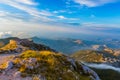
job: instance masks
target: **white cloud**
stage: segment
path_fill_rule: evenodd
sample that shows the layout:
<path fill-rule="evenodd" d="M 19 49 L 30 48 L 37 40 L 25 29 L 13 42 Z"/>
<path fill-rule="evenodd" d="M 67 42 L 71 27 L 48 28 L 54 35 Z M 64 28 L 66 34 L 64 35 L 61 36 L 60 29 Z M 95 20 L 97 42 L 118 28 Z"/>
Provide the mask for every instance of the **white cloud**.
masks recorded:
<path fill-rule="evenodd" d="M 112 28 L 116 28 L 120 26 L 117 24 L 112 24 L 108 23 L 110 24 L 103 23 L 105 24 L 101 23 L 91 22 L 87 22 L 85 23 L 81 23 L 82 26 L 93 29 L 97 27 L 99 27 L 106 28 L 106 29 L 110 27 Z"/>
<path fill-rule="evenodd" d="M 14 14 L 6 11 L 2 11 L 1 9 L 0 14 L 0 18 L 4 17 L 3 18 L 5 19 L 6 17 L 7 19 L 10 18 L 24 18 L 24 16 L 19 13 L 14 13 Z"/>
<path fill-rule="evenodd" d="M 119 0 L 72 0 L 75 2 L 81 5 L 90 7 L 94 7 L 99 6 L 110 3 L 118 1 Z"/>
<path fill-rule="evenodd" d="M 59 18 L 61 20 L 67 20 L 71 21 L 72 19 L 72 21 L 76 20 L 80 20 L 77 18 L 69 18 L 62 15 L 56 17 Z"/>
<path fill-rule="evenodd" d="M 0 38 L 5 38 L 13 36 L 12 35 L 11 31 L 7 32 L 0 32 Z"/>
<path fill-rule="evenodd" d="M 11 32 L 14 34 L 11 36 L 21 38 L 30 38 L 32 36 L 25 32 Z"/>
<path fill-rule="evenodd" d="M 1 11 L 0 12 L 0 17 L 6 16 L 7 14 L 7 12 Z"/>
<path fill-rule="evenodd" d="M 14 0 L 16 1 L 24 4 L 31 5 L 35 5 L 38 4 L 32 1 L 34 0 Z"/>
<path fill-rule="evenodd" d="M 37 21 L 41 22 L 39 21 L 44 22 L 49 22 L 57 20 L 64 20 L 64 19 L 69 21 L 72 20 L 79 20 L 75 18 L 68 18 L 62 15 L 58 16 L 57 17 L 57 13 L 63 13 L 67 11 L 63 10 L 60 10 L 51 12 L 47 10 L 40 10 L 39 8 L 39 11 L 36 7 L 36 5 L 40 5 L 37 3 L 36 3 L 32 0 L 0 0 L 0 4 L 4 4 L 12 7 L 17 9 L 21 11 L 24 11 L 24 14 L 23 12 L 19 13 L 21 15 L 17 15 L 16 16 L 17 12 L 13 14 L 14 13 L 7 12 L 3 10 L 3 12 L 0 12 L 0 17 L 3 16 L 5 16 L 6 20 L 7 19 L 10 17 L 17 18 L 21 18 L 21 20 L 25 20 L 25 18 L 26 17 L 28 17 L 26 19 L 33 20 L 31 21 L 35 21 L 39 22 Z M 26 14 L 27 16 L 25 16 Z"/>
<path fill-rule="evenodd" d="M 16 32 L 8 31 L 6 32 L 0 32 L 0 38 L 4 38 L 13 37 L 25 38 L 29 38 L 31 36 L 24 32 Z"/>
<path fill-rule="evenodd" d="M 120 73 L 120 68 L 115 67 L 110 65 L 104 64 L 99 64 L 87 63 L 83 63 L 86 65 L 90 67 L 96 68 L 99 69 L 110 69 L 116 71 Z"/>
<path fill-rule="evenodd" d="M 57 11 L 53 11 L 53 13 L 64 13 L 68 11 L 65 10 L 55 10 Z"/>
<path fill-rule="evenodd" d="M 43 23 L 37 23 L 32 21 L 26 22 L 28 21 L 23 21 L 19 19 L 11 18 L 8 19 L 4 18 L 0 18 L 0 31 L 2 35 L 5 34 L 6 33 L 9 38 L 10 35 L 11 37 L 11 34 L 8 35 L 9 34 L 5 32 L 12 31 L 15 31 L 16 33 L 14 33 L 14 35 L 13 34 L 13 32 L 12 32 L 12 36 L 19 36 L 17 37 L 22 37 L 27 35 L 28 36 L 33 36 L 37 35 L 39 36 L 48 37 L 52 36 L 52 37 L 56 35 L 56 36 L 60 35 L 59 36 L 63 35 L 64 38 L 65 35 L 72 34 L 80 35 L 83 34 L 88 35 L 92 35 L 95 36 L 93 35 L 103 36 L 101 35 L 108 36 L 113 35 L 113 33 L 107 32 L 103 30 L 105 30 L 109 31 L 110 30 L 113 28 L 110 28 L 111 24 L 107 25 L 107 24 L 87 23 L 81 24 L 80 27 L 77 27 L 64 24 L 58 23 L 59 24 L 55 23 L 54 22 L 54 26 L 53 23 L 49 24 Z M 28 33 L 26 34 L 22 32 L 24 32 Z M 116 36 L 118 35 L 119 37 L 119 34 L 116 34 Z M 114 24 L 112 27 L 115 27 Z M 109 26 L 108 28 L 105 26 Z M 21 32 L 22 33 L 19 33 L 17 32 Z M 4 35 L 3 37 L 5 37 Z M 116 26 L 117 28 L 117 25 Z M 102 26 L 104 27 L 101 27 Z M 3 32 L 4 30 L 4 33 Z"/>
<path fill-rule="evenodd" d="M 73 27 L 67 27 L 67 25 L 63 24 L 64 25 L 58 24 L 55 25 L 55 22 L 54 25 L 52 24 L 41 23 L 43 24 L 39 23 L 38 23 L 31 21 L 32 22 L 28 21 L 30 22 L 20 20 L 18 19 L 9 18 L 9 19 L 0 18 L 0 22 L 1 20 L 0 24 L 1 26 L 0 27 L 0 31 L 10 31 L 25 32 L 32 33 L 33 32 L 48 33 L 49 34 L 54 32 L 55 33 L 81 33 L 85 32 L 81 30 L 81 31 Z M 6 27 L 8 28 L 3 28 Z"/>
<path fill-rule="evenodd" d="M 73 14 L 71 13 L 76 13 L 76 11 L 64 10 L 56 10 L 52 12 L 56 14 L 64 13 Z"/>
<path fill-rule="evenodd" d="M 45 21 L 49 21 L 53 20 L 47 17 L 49 16 L 52 16 L 53 14 L 48 11 L 44 10 L 37 10 L 35 7 L 34 9 L 35 3 L 37 5 L 36 3 L 31 0 L 0 0 L 0 4 L 3 4 L 8 5 L 15 8 L 25 12 L 34 17 L 38 17 L 40 20 Z M 30 5 L 34 5 L 34 6 L 28 6 Z M 21 5 L 21 3 L 22 3 L 22 4 Z M 2 14 L 1 13 L 1 15 L 2 15 Z"/>
<path fill-rule="evenodd" d="M 61 16 L 56 16 L 61 19 L 66 19 L 64 16 L 60 15 Z"/>

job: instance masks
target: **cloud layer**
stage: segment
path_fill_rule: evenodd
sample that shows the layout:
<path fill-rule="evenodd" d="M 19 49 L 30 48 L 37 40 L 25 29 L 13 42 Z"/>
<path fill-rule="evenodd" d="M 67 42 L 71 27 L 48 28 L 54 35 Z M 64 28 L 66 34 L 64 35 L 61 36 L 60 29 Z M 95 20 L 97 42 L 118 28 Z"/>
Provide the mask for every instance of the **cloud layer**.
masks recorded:
<path fill-rule="evenodd" d="M 0 38 L 4 38 L 15 37 L 23 38 L 27 38 L 31 37 L 31 36 L 24 32 L 15 32 L 9 31 L 7 32 L 0 32 Z"/>
<path fill-rule="evenodd" d="M 0 38 L 7 38 L 12 36 L 12 33 L 10 32 L 0 32 Z"/>
<path fill-rule="evenodd" d="M 120 73 L 120 68 L 116 68 L 116 67 L 105 64 L 96 64 L 88 63 L 90 64 L 85 63 L 86 66 L 87 64 L 87 66 L 99 69 L 110 69 L 116 71 Z"/>

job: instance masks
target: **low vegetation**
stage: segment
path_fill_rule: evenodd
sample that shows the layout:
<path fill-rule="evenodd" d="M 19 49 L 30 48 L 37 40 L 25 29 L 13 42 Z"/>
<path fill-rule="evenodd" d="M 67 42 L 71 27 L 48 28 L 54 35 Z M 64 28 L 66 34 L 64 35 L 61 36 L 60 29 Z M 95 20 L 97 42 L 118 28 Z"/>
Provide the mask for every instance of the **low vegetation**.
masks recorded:
<path fill-rule="evenodd" d="M 17 47 L 17 45 L 16 41 L 11 42 L 13 43 L 8 44 L 1 48 L 1 50 L 15 50 Z"/>
<path fill-rule="evenodd" d="M 71 57 L 75 58 L 77 61 L 91 62 L 102 62 L 103 58 L 103 56 L 104 55 L 100 54 L 101 53 L 96 51 L 90 50 L 82 50 L 80 51 L 79 51 L 71 55 Z"/>
<path fill-rule="evenodd" d="M 81 80 L 79 79 L 86 80 L 90 80 L 91 78 L 87 75 L 85 75 L 82 69 L 81 65 L 76 62 L 77 68 L 73 67 L 72 69 L 72 65 L 73 66 L 70 61 L 68 61 L 66 56 L 62 54 L 58 53 L 56 53 L 49 51 L 37 51 L 29 50 L 24 52 L 18 56 L 13 61 L 15 65 L 19 70 L 22 74 L 21 74 L 23 77 L 28 76 L 33 76 L 35 80 L 36 78 L 37 80 L 37 75 L 41 74 L 41 77 L 45 77 L 48 80 L 58 80 L 58 78 L 62 80 Z"/>

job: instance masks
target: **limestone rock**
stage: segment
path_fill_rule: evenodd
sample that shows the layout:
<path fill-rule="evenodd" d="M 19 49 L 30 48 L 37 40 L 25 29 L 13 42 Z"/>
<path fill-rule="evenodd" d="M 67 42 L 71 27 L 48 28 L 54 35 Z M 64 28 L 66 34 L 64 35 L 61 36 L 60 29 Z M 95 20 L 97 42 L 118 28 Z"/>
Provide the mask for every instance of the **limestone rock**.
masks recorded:
<path fill-rule="evenodd" d="M 5 70 L 7 71 L 12 68 L 13 68 L 13 62 L 12 61 L 8 61 L 6 64 L 6 66 Z"/>

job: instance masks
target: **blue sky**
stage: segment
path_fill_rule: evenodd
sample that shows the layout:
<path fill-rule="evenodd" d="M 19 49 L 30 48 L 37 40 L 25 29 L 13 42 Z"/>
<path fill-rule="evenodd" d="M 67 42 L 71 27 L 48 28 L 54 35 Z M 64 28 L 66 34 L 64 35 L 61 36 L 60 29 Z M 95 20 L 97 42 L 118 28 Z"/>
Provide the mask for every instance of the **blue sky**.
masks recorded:
<path fill-rule="evenodd" d="M 113 36 L 115 33 L 117 37 L 118 35 L 119 37 L 120 25 L 120 0 L 0 0 L 0 36 L 8 36 L 12 35 L 16 36 L 25 34 L 25 36 L 29 34 L 29 36 L 39 36 L 43 37 L 45 36 L 47 37 L 51 35 L 55 37 L 62 37 L 66 36 L 69 37 L 73 37 L 74 35 L 78 35 L 76 36 L 79 37 L 79 35 L 90 35 L 103 36 L 107 35 L 108 36 Z M 17 35 L 16 33 L 17 31 Z"/>

